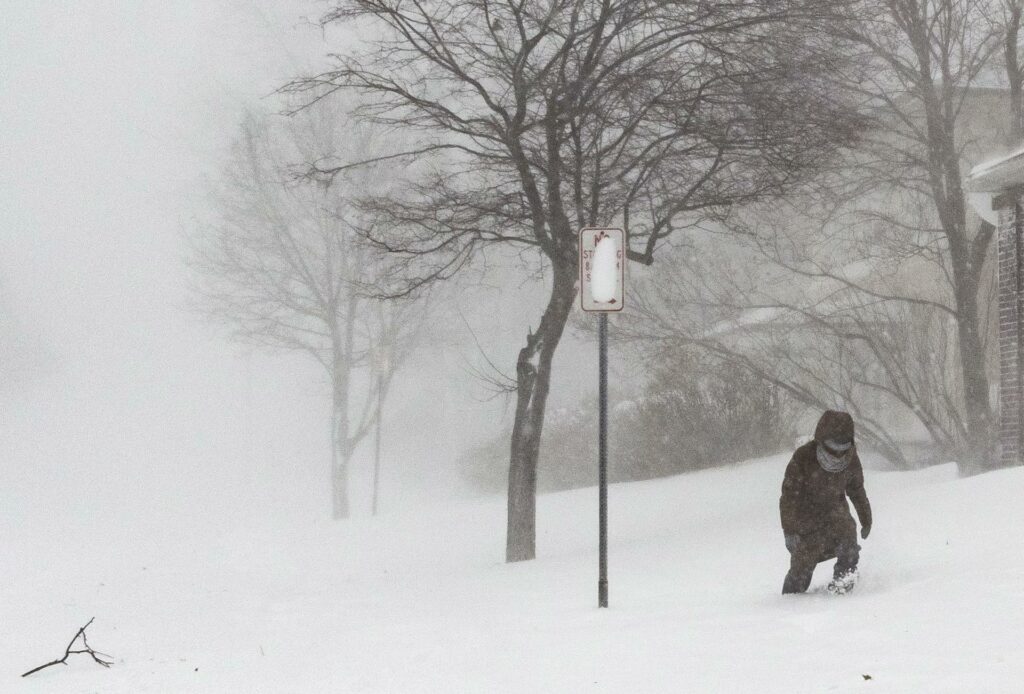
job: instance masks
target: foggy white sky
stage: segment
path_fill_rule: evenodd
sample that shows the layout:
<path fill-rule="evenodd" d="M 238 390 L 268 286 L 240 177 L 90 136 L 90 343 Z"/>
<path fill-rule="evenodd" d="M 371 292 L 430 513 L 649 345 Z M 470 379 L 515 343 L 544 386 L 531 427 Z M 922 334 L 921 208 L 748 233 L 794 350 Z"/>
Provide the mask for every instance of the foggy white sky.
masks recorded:
<path fill-rule="evenodd" d="M 6 509 L 104 504 L 125 514 L 158 498 L 172 512 L 217 505 L 228 493 L 254 506 L 318 516 L 327 511 L 325 398 L 317 373 L 299 357 L 247 356 L 181 309 L 186 295 L 181 234 L 203 210 L 206 181 L 213 177 L 246 107 L 277 109 L 267 95 L 283 81 L 320 61 L 331 45 L 303 17 L 316 17 L 324 5 L 306 2 L 134 2 L 91 0 L 72 3 L 7 2 L 0 32 L 0 305 L 13 312 L 4 329 L 19 332 L 21 345 L 38 345 L 33 361 L 46 368 L 29 384 L 0 387 L 0 463 L 9 482 L 4 492 Z M 390 463 L 409 484 L 393 479 L 383 493 L 384 509 L 423 497 L 431 485 L 451 482 L 448 462 L 476 436 L 498 429 L 501 403 L 482 405 L 468 394 L 461 353 L 435 350 L 412 367 L 418 378 L 399 389 L 391 407 Z M 471 294 L 463 308 L 499 364 L 511 365 L 531 317 L 535 323 L 542 305 L 526 290 L 512 306 L 497 288 Z M 359 481 L 352 487 L 355 507 L 361 506 Z"/>
<path fill-rule="evenodd" d="M 44 346 L 46 373 L 26 394 L 6 389 L 0 426 L 16 490 L 46 506 L 65 503 L 68 489 L 78 498 L 127 510 L 154 498 L 147 491 L 167 490 L 167 505 L 184 507 L 248 483 L 260 491 L 252 473 L 276 475 L 272 459 L 246 460 L 256 406 L 248 396 L 264 390 L 245 379 L 263 370 L 242 360 L 184 312 L 180 236 L 202 200 L 203 176 L 212 176 L 242 108 L 267 92 L 288 57 L 267 49 L 261 14 L 229 3 L 107 2 L 48 4 L 25 2 L 5 6 L 0 62 L 4 66 L 0 118 L 5 135 L 0 170 L 3 193 L 0 275 L 6 303 L 32 344 Z M 310 387 L 303 405 L 317 407 Z"/>

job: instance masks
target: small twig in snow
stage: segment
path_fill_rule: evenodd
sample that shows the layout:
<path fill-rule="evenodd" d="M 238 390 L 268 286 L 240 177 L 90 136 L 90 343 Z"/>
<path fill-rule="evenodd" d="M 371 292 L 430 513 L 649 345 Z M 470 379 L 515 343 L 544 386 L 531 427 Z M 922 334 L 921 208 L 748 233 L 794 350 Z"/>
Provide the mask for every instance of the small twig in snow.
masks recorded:
<path fill-rule="evenodd" d="M 111 656 L 94 650 L 87 642 L 86 629 L 91 625 L 95 618 L 92 618 L 83 626 L 78 631 L 67 647 L 64 656 L 60 659 L 45 664 L 32 669 L 22 675 L 23 678 L 54 665 L 61 664 L 66 664 L 69 657 L 74 654 L 89 654 L 95 662 L 108 669 L 112 663 Z M 79 641 L 80 638 L 83 648 L 79 649 L 74 649 L 75 644 Z"/>

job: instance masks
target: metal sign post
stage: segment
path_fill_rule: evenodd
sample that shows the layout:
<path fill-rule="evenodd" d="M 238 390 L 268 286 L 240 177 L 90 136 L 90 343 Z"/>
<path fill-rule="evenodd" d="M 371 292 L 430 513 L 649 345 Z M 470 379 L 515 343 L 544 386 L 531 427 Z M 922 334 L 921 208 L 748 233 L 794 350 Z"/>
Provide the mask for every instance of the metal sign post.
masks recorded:
<path fill-rule="evenodd" d="M 623 306 L 625 233 L 619 229 L 583 229 L 580 233 L 581 306 L 584 311 L 599 313 L 598 335 L 599 345 L 599 546 L 598 606 L 605 609 L 608 605 L 607 515 L 607 335 L 608 313 L 621 311 Z"/>
<path fill-rule="evenodd" d="M 602 312 L 599 317 L 599 560 L 598 607 L 608 607 L 607 548 L 607 380 L 607 327 L 608 317 L 606 312 Z"/>

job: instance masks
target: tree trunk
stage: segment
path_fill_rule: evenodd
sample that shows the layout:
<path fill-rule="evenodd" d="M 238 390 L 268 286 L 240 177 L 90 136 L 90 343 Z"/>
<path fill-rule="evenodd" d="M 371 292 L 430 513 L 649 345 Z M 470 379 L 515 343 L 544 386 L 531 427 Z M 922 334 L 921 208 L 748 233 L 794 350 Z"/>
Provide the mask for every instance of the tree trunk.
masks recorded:
<path fill-rule="evenodd" d="M 348 470 L 351 451 L 348 404 L 348 374 L 347 363 L 336 363 L 332 381 L 333 398 L 332 409 L 332 465 L 331 469 L 332 515 L 335 520 L 349 518 L 348 481 Z"/>
<path fill-rule="evenodd" d="M 978 303 L 981 275 L 994 230 L 991 226 L 983 224 L 973 239 L 968 235 L 963 192 L 960 187 L 959 172 L 951 153 L 946 180 L 951 193 L 944 206 L 940 206 L 939 211 L 949 243 L 957 318 L 958 346 L 963 391 L 965 439 L 962 443 L 958 466 L 961 475 L 975 474 L 990 468 L 994 446 L 993 418 L 989 399 L 989 386 L 981 333 L 981 314 Z"/>
<path fill-rule="evenodd" d="M 982 472 L 990 467 L 993 453 L 993 437 L 992 414 L 989 399 L 989 385 L 985 367 L 985 357 L 979 330 L 980 323 L 977 302 L 977 274 L 960 281 L 957 296 L 959 352 L 963 379 L 966 437 L 958 465 L 961 476 Z"/>
<path fill-rule="evenodd" d="M 1010 98 L 1010 127 L 1008 131 L 1008 145 L 1015 148 L 1020 145 L 1020 141 L 1024 133 L 1024 102 L 1022 102 L 1022 92 L 1024 92 L 1024 72 L 1020 63 L 1018 53 L 1018 41 L 1022 10 L 1021 6 L 1015 3 L 1010 9 L 1004 36 L 1004 55 L 1006 72 L 1008 79 Z"/>
<path fill-rule="evenodd" d="M 949 244 L 954 294 L 957 312 L 958 345 L 964 396 L 964 426 L 966 433 L 958 465 L 961 475 L 977 473 L 989 468 L 993 447 L 993 430 L 984 352 L 982 346 L 980 313 L 978 307 L 980 280 L 993 229 L 983 225 L 972 239 L 968 232 L 962 177 L 954 133 L 956 129 L 955 116 L 940 106 L 941 100 L 933 87 L 924 92 L 927 118 L 927 127 L 931 142 L 930 159 L 930 185 L 939 220 Z"/>
<path fill-rule="evenodd" d="M 383 374 L 378 374 L 377 383 L 376 413 L 375 418 L 375 446 L 372 501 L 372 515 L 376 516 L 378 512 L 379 494 L 381 467 L 381 440 L 382 418 L 382 408 L 384 395 L 383 380 Z"/>
<path fill-rule="evenodd" d="M 526 346 L 521 349 L 517 362 L 517 404 L 511 442 L 509 477 L 506 561 L 511 562 L 534 559 L 535 555 L 536 517 L 536 491 L 537 469 L 546 402 L 549 391 L 552 358 L 562 335 L 574 301 L 577 269 L 574 261 L 564 258 L 553 269 L 553 284 L 550 297 L 537 332 L 528 334 Z"/>
<path fill-rule="evenodd" d="M 335 520 L 346 519 L 349 515 L 348 484 L 348 473 L 349 453 L 346 441 L 347 437 L 347 426 L 343 423 L 347 418 L 347 413 L 335 406 L 332 415 L 332 459 L 331 478 L 332 500 L 332 516 Z"/>
<path fill-rule="evenodd" d="M 344 312 L 340 317 L 337 305 L 332 305 L 330 312 L 332 319 L 331 327 L 332 357 L 331 381 L 332 387 L 332 500 L 333 518 L 337 520 L 349 518 L 348 479 L 348 468 L 354 445 L 351 435 L 349 416 L 349 395 L 355 335 L 355 326 L 360 298 L 355 292 L 349 292 Z"/>

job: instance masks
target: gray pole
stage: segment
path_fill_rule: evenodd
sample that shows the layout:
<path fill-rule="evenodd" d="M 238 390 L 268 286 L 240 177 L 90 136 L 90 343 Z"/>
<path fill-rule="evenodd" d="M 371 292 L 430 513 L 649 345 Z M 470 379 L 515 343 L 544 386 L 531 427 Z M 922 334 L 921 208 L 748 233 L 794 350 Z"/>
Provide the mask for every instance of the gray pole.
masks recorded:
<path fill-rule="evenodd" d="M 599 608 L 608 608 L 607 547 L 607 382 L 607 313 L 601 312 L 599 320 L 599 585 Z"/>

